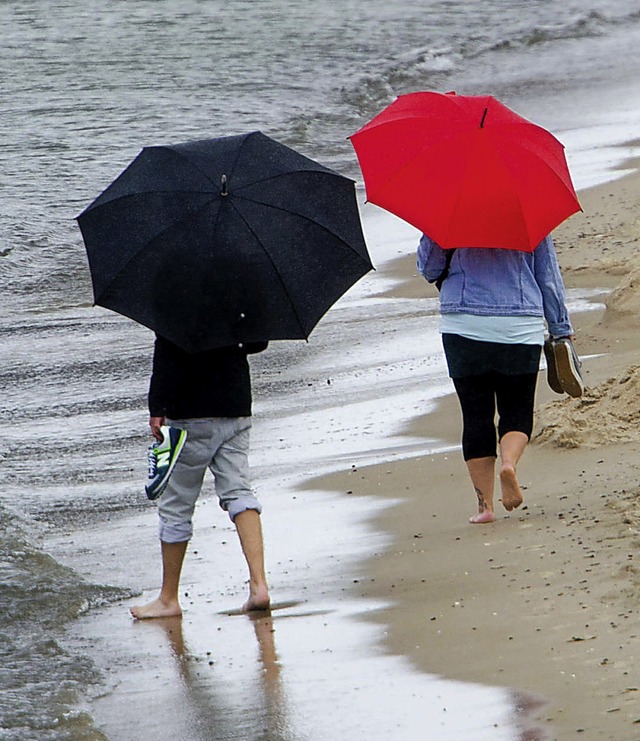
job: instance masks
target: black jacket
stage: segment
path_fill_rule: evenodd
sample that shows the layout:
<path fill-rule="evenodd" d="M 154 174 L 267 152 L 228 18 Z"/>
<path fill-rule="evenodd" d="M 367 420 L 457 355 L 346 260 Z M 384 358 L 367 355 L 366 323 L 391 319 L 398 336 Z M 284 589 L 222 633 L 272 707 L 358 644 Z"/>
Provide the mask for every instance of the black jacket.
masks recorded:
<path fill-rule="evenodd" d="M 195 353 L 188 353 L 162 337 L 156 336 L 152 370 L 148 398 L 150 415 L 156 417 L 165 416 L 175 419 L 186 419 L 204 417 L 238 417 L 251 415 L 251 380 L 247 354 L 264 351 L 269 343 L 250 343 Z"/>

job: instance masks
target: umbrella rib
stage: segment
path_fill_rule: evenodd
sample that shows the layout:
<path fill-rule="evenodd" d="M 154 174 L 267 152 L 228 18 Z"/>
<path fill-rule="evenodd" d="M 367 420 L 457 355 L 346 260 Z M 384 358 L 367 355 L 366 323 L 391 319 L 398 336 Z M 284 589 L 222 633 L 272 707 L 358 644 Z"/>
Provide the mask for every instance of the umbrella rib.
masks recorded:
<path fill-rule="evenodd" d="M 558 170 L 552 167 L 547 159 L 541 158 L 539 161 L 554 178 L 554 179 L 559 180 L 566 188 L 569 184 L 573 189 L 573 184 L 571 183 L 569 170 L 567 164 L 566 174 L 568 178 L 568 184 L 563 178 Z M 520 140 L 514 143 L 524 150 L 525 150 L 535 156 L 536 154 L 535 150 L 531 147 L 529 143 L 522 140 Z M 564 149 L 563 145 L 561 143 L 560 146 Z"/>
<path fill-rule="evenodd" d="M 453 208 L 451 209 L 451 213 L 454 214 L 456 213 L 458 206 L 462 198 L 463 188 L 461 184 L 458 190 Z M 454 221 L 455 220 L 451 219 L 448 225 L 446 239 L 446 243 L 449 243 L 451 232 L 454 226 Z M 468 159 L 465 165 L 465 173 L 470 167 L 470 162 Z M 466 177 L 464 178 L 460 178 L 461 183 L 465 182 Z"/>
<path fill-rule="evenodd" d="M 377 200 L 377 192 L 384 189 L 388 184 L 398 179 L 400 175 L 401 175 L 412 166 L 415 159 L 423 155 L 425 151 L 429 150 L 432 145 L 428 142 L 426 142 L 419 152 L 414 157 L 410 159 L 401 167 L 395 169 L 388 175 L 384 181 L 376 184 L 376 193 L 370 194 L 369 189 L 366 188 L 367 203 L 368 202 L 379 205 Z M 380 128 L 386 124 L 380 124 Z"/>
<path fill-rule="evenodd" d="M 327 169 L 319 170 L 313 168 L 303 169 L 302 168 L 285 174 L 310 173 L 320 173 L 323 175 L 329 175 L 339 180 L 346 180 L 355 183 L 355 181 L 340 174 Z M 233 195 L 238 196 L 239 191 L 241 191 L 245 188 L 249 188 L 259 184 L 263 184 L 283 177 L 283 173 L 277 173 L 258 180 L 253 180 L 249 183 L 234 189 Z"/>
<path fill-rule="evenodd" d="M 210 182 L 216 187 L 217 187 L 221 184 L 213 180 L 211 174 L 200 166 L 199 162 L 194 160 L 183 152 L 167 147 L 169 149 L 180 158 L 185 161 L 192 167 L 197 170 Z M 226 174 L 230 177 L 234 170 L 242 149 L 250 137 L 255 134 L 260 133 L 257 131 L 246 134 L 236 152 L 233 163 Z"/>
<path fill-rule="evenodd" d="M 170 195 L 178 193 L 188 195 L 215 195 L 214 191 L 209 192 L 200 190 L 175 190 L 153 190 L 137 191 L 133 193 L 124 194 L 104 201 L 98 204 L 89 206 L 84 213 L 87 214 L 91 212 L 94 212 L 106 206 L 111 206 L 118 201 L 139 196 L 140 195 Z"/>
<path fill-rule="evenodd" d="M 272 258 L 262 241 L 258 235 L 236 206 L 231 201 L 231 205 L 239 217 L 246 226 L 262 249 L 272 266 L 276 274 L 295 316 L 302 333 L 306 336 L 306 331 L 303 323 L 294 303 L 293 299 Z"/>
<path fill-rule="evenodd" d="M 198 161 L 192 159 L 182 152 L 179 152 L 174 149 L 172 151 L 188 163 L 205 177 L 215 187 L 219 187 L 220 183 L 215 181 L 211 176 L 211 173 L 203 169 Z M 231 177 L 235 168 L 242 149 L 251 135 L 258 133 L 254 131 L 246 135 L 243 140 L 242 143 L 238 148 L 238 150 L 228 173 L 223 173 Z"/>
<path fill-rule="evenodd" d="M 289 214 L 293 215 L 323 230 L 337 239 L 346 247 L 363 260 L 362 256 L 348 243 L 334 231 L 330 228 L 313 219 L 298 212 L 279 206 L 261 201 L 254 198 L 248 198 L 244 196 L 239 196 L 235 193 L 233 193 L 234 198 L 263 206 Z"/>
<path fill-rule="evenodd" d="M 548 173 L 554 180 L 558 181 L 563 188 L 567 190 L 567 185 L 557 170 L 552 167 L 547 160 L 541 158 L 539 161 L 540 165 L 544 167 Z M 519 189 L 518 181 L 514 177 L 512 171 L 504 157 L 500 155 L 506 171 L 513 182 L 515 190 L 518 191 Z M 535 152 L 526 141 L 520 140 L 515 143 L 523 150 L 525 150 L 535 156 Z M 533 238 L 527 221 L 523 216 L 523 221 L 525 230 L 529 239 Z M 583 210 L 576 198 L 576 211 Z M 530 124 L 534 126 L 535 124 Z"/>
<path fill-rule="evenodd" d="M 165 228 L 156 233 L 153 237 L 153 239 L 148 241 L 132 254 L 128 258 L 124 264 L 120 268 L 112 277 L 109 286 L 125 271 L 128 266 L 149 244 L 149 243 L 176 226 L 184 222 L 195 214 L 202 210 L 207 206 L 209 202 L 206 202 L 193 212 L 190 212 L 183 217 L 173 222 Z M 99 299 L 109 287 L 108 285 L 101 293 L 100 296 L 95 296 L 96 305 L 99 301 Z"/>

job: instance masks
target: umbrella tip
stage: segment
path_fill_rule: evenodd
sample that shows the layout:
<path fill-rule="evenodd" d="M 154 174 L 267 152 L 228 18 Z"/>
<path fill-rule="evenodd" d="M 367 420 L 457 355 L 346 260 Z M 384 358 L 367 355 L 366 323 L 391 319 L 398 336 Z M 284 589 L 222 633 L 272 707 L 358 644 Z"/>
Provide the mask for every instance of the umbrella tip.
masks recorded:
<path fill-rule="evenodd" d="M 487 115 L 488 111 L 488 107 L 485 107 L 483 113 L 482 118 L 480 124 L 480 128 L 483 128 L 484 126 L 485 119 Z"/>
<path fill-rule="evenodd" d="M 228 195 L 227 186 L 227 178 L 226 174 L 223 174 L 221 178 L 221 194 L 222 196 L 226 196 Z"/>

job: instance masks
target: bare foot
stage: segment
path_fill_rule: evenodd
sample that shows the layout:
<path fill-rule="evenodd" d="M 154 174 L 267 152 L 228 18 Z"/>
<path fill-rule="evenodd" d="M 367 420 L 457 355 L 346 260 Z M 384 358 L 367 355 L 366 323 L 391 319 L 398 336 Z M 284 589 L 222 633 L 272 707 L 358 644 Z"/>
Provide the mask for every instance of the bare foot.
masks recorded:
<path fill-rule="evenodd" d="M 266 585 L 260 585 L 258 586 L 250 586 L 250 592 L 248 600 L 245 603 L 242 608 L 242 612 L 249 612 L 258 610 L 263 611 L 268 610 L 270 606 L 270 599 L 267 587 Z"/>
<path fill-rule="evenodd" d="M 520 506 L 523 502 L 523 495 L 517 480 L 515 468 L 512 465 L 506 464 L 502 466 L 500 473 L 500 479 L 502 491 L 502 504 L 508 512 Z"/>
<path fill-rule="evenodd" d="M 160 597 L 142 606 L 133 606 L 130 610 L 131 615 L 136 619 L 150 619 L 155 618 L 178 617 L 182 615 L 181 607 L 177 601 L 172 601 L 166 604 Z"/>
<path fill-rule="evenodd" d="M 469 521 L 472 524 L 484 524 L 491 523 L 495 521 L 495 513 L 489 510 L 485 510 L 470 518 Z"/>

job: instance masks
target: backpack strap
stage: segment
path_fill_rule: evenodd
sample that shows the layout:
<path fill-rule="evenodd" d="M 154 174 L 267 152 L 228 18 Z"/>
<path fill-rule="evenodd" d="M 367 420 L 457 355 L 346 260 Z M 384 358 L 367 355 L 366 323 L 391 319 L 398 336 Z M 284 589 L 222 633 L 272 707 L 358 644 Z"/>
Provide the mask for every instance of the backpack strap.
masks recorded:
<path fill-rule="evenodd" d="M 448 275 L 452 259 L 455 248 L 445 250 L 445 266 L 442 272 L 438 277 L 434 283 L 437 288 L 439 292 L 444 281 Z"/>

